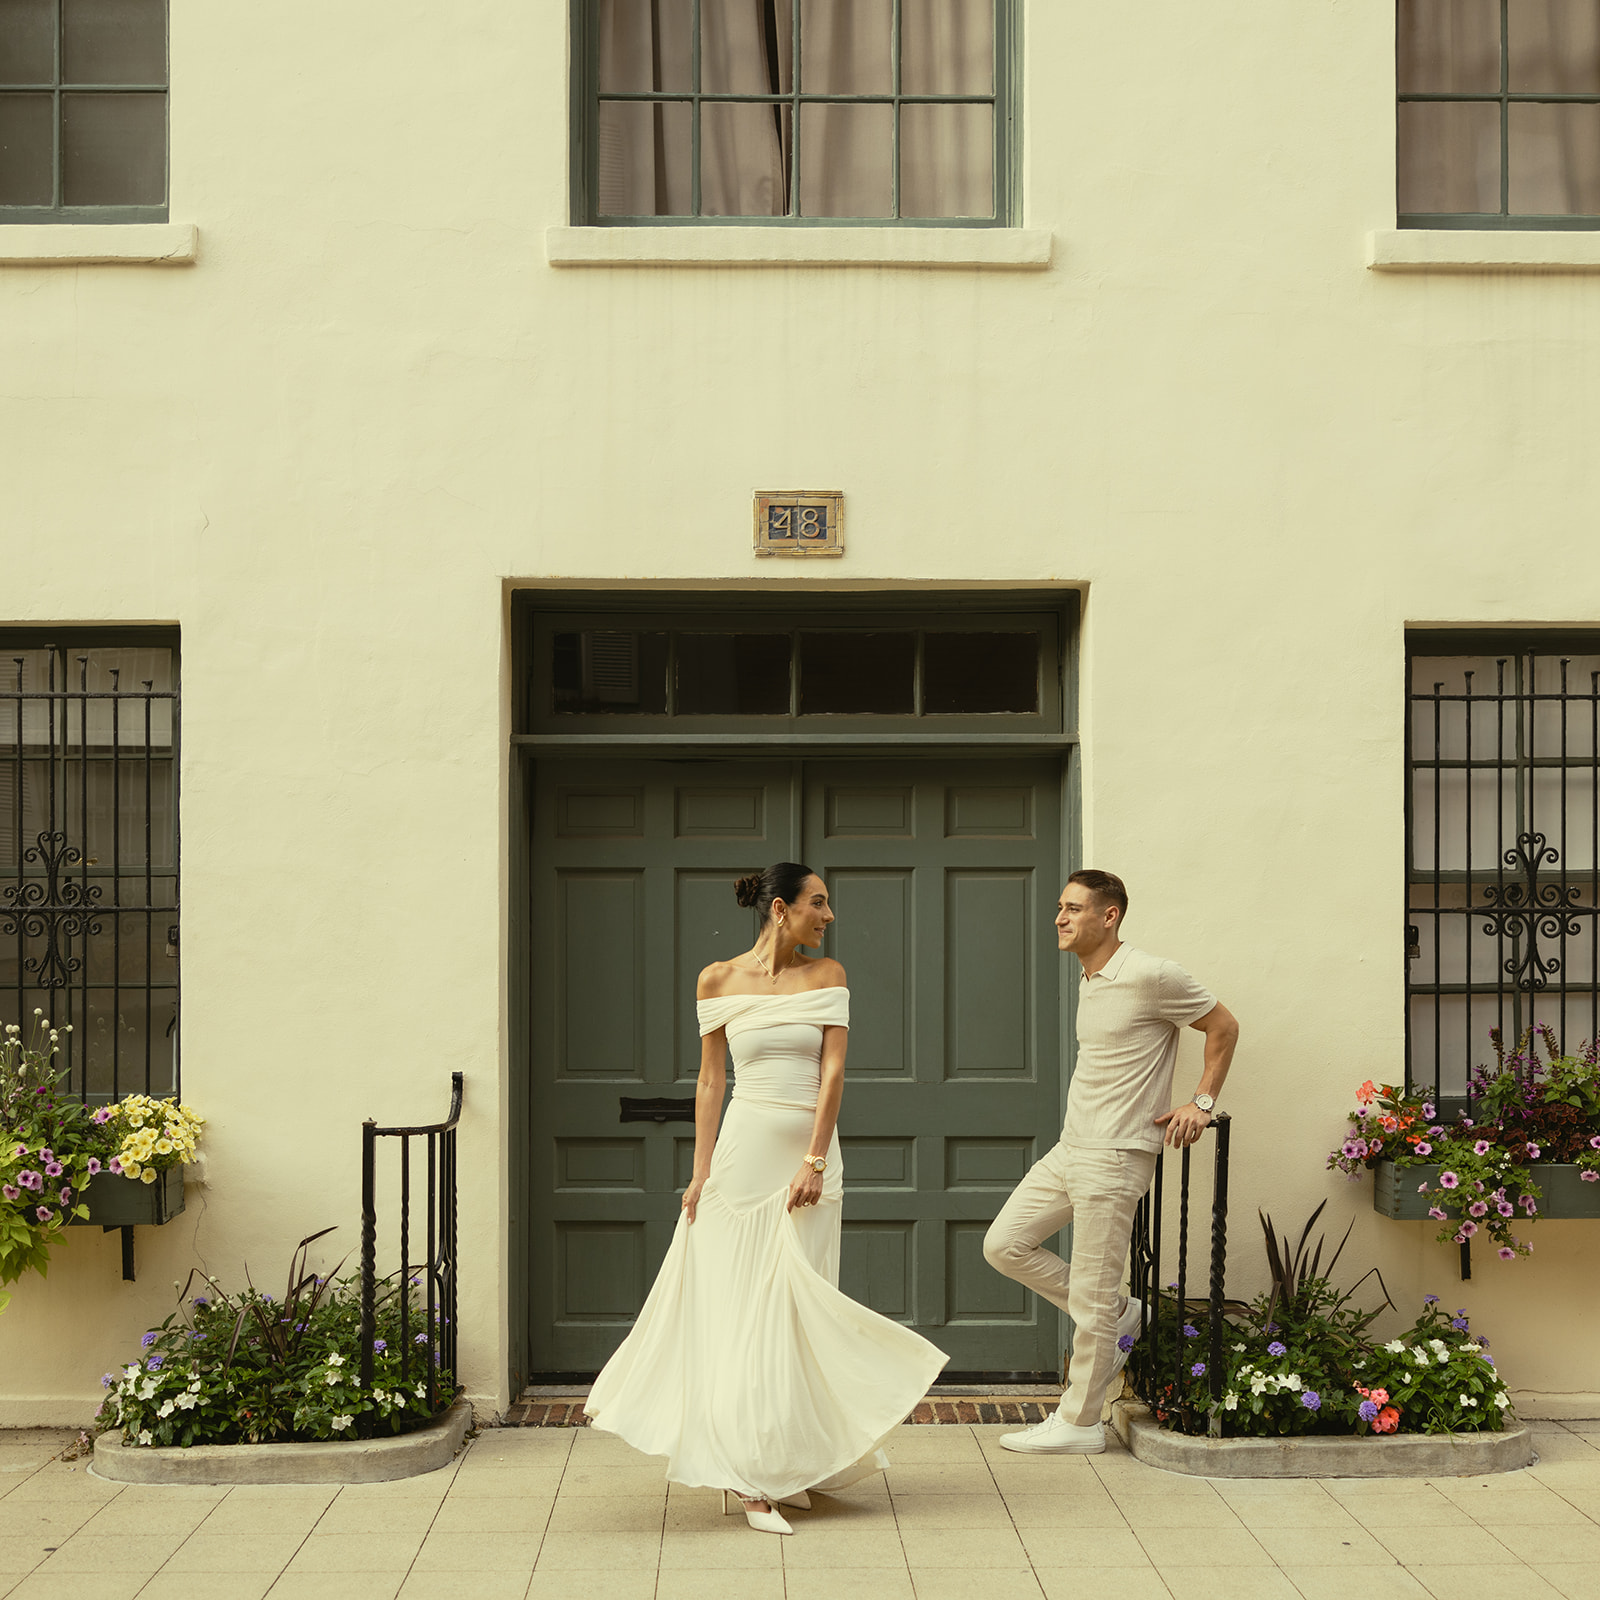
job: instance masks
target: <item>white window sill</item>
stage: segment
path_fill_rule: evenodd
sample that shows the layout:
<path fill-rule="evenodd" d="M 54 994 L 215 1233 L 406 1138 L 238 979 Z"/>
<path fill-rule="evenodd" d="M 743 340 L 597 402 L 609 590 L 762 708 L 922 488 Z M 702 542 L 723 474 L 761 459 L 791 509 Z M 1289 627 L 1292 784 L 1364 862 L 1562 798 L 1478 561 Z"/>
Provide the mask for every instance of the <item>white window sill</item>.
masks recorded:
<path fill-rule="evenodd" d="M 1368 269 L 1382 272 L 1467 273 L 1484 272 L 1571 273 L 1600 272 L 1600 231 L 1520 231 L 1396 229 L 1371 232 L 1368 236 Z"/>
<path fill-rule="evenodd" d="M 823 267 L 922 267 L 1038 270 L 1049 266 L 1053 234 L 1039 229 L 889 227 L 807 228 L 723 226 L 647 227 L 553 227 L 546 230 L 546 256 L 551 267 L 688 266 Z"/>
<path fill-rule="evenodd" d="M 198 228 L 193 223 L 121 224 L 0 225 L 0 266 L 52 266 L 103 264 L 192 264 L 196 258 Z"/>

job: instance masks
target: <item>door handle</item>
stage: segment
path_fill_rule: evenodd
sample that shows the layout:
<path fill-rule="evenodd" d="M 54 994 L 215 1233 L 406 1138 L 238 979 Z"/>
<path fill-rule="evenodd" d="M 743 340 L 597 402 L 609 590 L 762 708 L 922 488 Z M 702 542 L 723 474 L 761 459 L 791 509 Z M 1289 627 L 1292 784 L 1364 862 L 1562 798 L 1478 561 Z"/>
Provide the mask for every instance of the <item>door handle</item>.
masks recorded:
<path fill-rule="evenodd" d="M 658 1098 L 650 1099 L 621 1096 L 619 1121 L 623 1123 L 645 1121 L 661 1124 L 671 1121 L 695 1122 L 695 1098 Z"/>

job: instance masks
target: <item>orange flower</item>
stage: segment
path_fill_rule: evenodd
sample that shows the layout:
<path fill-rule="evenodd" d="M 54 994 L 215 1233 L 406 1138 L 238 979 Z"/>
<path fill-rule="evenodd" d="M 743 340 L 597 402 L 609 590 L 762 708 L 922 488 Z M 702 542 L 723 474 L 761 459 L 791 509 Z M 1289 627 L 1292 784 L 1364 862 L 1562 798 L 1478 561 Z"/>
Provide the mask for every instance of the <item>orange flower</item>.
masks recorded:
<path fill-rule="evenodd" d="M 1387 1132 L 1394 1132 L 1398 1128 L 1398 1124 L 1395 1118 L 1391 1116 L 1384 1116 L 1379 1119 L 1382 1126 Z"/>
<path fill-rule="evenodd" d="M 1393 1432 L 1397 1430 L 1400 1414 L 1398 1408 L 1391 1406 L 1387 1406 L 1381 1409 L 1371 1425 L 1374 1432 L 1383 1433 Z"/>
<path fill-rule="evenodd" d="M 1373 1082 L 1369 1079 L 1356 1090 L 1356 1098 L 1359 1104 L 1370 1104 L 1376 1096 L 1377 1091 Z"/>

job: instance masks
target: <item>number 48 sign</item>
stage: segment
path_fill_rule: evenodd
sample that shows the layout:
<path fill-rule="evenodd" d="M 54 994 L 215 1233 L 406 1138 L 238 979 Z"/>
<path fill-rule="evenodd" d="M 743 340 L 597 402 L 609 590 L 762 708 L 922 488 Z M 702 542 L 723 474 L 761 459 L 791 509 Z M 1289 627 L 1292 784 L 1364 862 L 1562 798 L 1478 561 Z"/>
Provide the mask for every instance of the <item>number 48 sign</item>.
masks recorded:
<path fill-rule="evenodd" d="M 839 556 L 843 554 L 842 509 L 843 493 L 836 491 L 821 492 L 775 492 L 755 495 L 755 551 L 758 556 Z"/>

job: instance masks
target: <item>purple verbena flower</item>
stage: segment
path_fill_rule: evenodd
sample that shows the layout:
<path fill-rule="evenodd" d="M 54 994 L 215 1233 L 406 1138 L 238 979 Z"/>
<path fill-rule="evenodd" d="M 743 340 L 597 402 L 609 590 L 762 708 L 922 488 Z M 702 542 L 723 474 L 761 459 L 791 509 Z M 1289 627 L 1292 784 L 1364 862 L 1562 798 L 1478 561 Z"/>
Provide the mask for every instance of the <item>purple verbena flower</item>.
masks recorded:
<path fill-rule="evenodd" d="M 113 1374 L 106 1373 L 102 1375 L 101 1383 L 103 1388 L 108 1389 L 113 1386 L 114 1381 Z"/>
<path fill-rule="evenodd" d="M 387 1344 L 385 1340 L 381 1339 L 375 1339 L 373 1345 L 373 1349 L 375 1353 L 381 1353 L 387 1349 Z"/>
<path fill-rule="evenodd" d="M 1206 1364 L 1203 1362 L 1195 1362 L 1190 1369 L 1191 1375 L 1195 1377 L 1203 1376 L 1206 1370 Z"/>
<path fill-rule="evenodd" d="M 1288 1351 L 1285 1344 L 1274 1340 L 1267 1348 L 1267 1353 L 1275 1358 L 1284 1356 Z"/>
<path fill-rule="evenodd" d="M 155 1343 L 158 1336 L 155 1331 L 149 1331 L 144 1334 L 141 1339 L 141 1344 L 143 1348 L 148 1348 Z"/>
<path fill-rule="evenodd" d="M 1308 1410 L 1313 1411 L 1319 1411 L 1322 1402 L 1319 1395 L 1316 1391 L 1307 1390 L 1300 1395 L 1300 1404 Z"/>
<path fill-rule="evenodd" d="M 418 1333 L 414 1339 L 414 1343 L 421 1345 L 426 1345 L 429 1341 L 429 1335 L 425 1333 Z"/>
<path fill-rule="evenodd" d="M 209 1306 L 210 1302 L 209 1298 L 204 1296 L 195 1296 L 192 1301 L 192 1305 L 198 1308 L 203 1308 Z"/>
<path fill-rule="evenodd" d="M 1135 1341 L 1134 1336 L 1130 1334 L 1124 1334 L 1117 1341 L 1117 1348 L 1124 1353 L 1130 1352 Z"/>
<path fill-rule="evenodd" d="M 1423 1297 L 1424 1305 L 1435 1305 L 1439 1303 L 1439 1296 L 1432 1294 L 1428 1294 Z"/>
<path fill-rule="evenodd" d="M 165 1358 L 159 1354 L 150 1358 L 146 1364 L 147 1370 L 151 1372 L 159 1371 L 162 1366 Z"/>
<path fill-rule="evenodd" d="M 1458 1331 L 1464 1332 L 1468 1331 L 1469 1324 L 1468 1319 L 1464 1316 L 1460 1316 L 1452 1320 L 1451 1324 L 1452 1328 Z"/>
<path fill-rule="evenodd" d="M 1193 1325 L 1185 1323 L 1182 1330 L 1184 1337 L 1189 1338 L 1193 1338 L 1198 1337 L 1198 1330 Z"/>
<path fill-rule="evenodd" d="M 1367 1399 L 1362 1401 L 1358 1409 L 1358 1416 L 1364 1421 L 1369 1423 L 1374 1420 L 1378 1413 L 1379 1408 L 1375 1401 Z"/>

